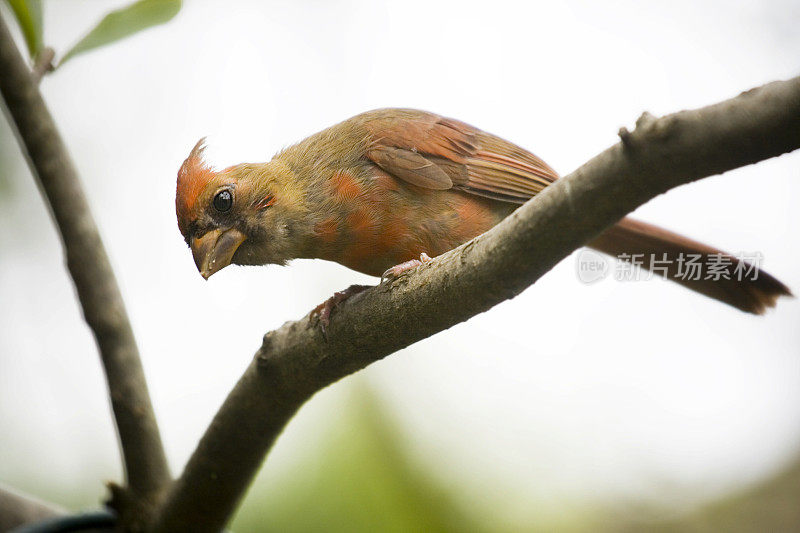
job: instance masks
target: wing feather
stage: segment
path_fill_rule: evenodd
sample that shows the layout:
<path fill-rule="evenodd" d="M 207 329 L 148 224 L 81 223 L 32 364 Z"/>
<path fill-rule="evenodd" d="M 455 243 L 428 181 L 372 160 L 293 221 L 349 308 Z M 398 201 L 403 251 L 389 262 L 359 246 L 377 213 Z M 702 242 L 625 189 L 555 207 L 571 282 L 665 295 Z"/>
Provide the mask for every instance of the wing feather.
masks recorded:
<path fill-rule="evenodd" d="M 446 172 L 434 163 L 417 152 L 400 148 L 379 145 L 371 148 L 367 154 L 378 166 L 411 184 L 430 189 L 445 190 L 453 187 L 453 182 Z"/>
<path fill-rule="evenodd" d="M 523 203 L 540 192 L 557 178 L 558 174 L 538 157 L 518 146 L 459 121 L 422 111 L 399 109 L 385 109 L 366 113 L 360 117 L 371 138 L 365 155 L 374 163 L 397 178 L 421 187 L 440 190 L 454 187 L 468 193 L 512 203 Z"/>

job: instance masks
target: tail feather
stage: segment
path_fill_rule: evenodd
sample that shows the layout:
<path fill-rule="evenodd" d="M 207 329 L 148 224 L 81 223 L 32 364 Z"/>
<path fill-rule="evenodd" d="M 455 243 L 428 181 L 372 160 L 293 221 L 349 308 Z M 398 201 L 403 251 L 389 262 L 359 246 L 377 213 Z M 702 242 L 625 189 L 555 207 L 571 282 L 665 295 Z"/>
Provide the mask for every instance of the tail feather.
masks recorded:
<path fill-rule="evenodd" d="M 776 278 L 752 265 L 724 252 L 653 225 L 629 218 L 625 218 L 589 243 L 590 247 L 613 256 L 629 259 L 636 254 L 636 263 L 647 269 L 660 274 L 690 289 L 749 313 L 762 314 L 767 308 L 774 307 L 779 296 L 792 296 L 791 291 Z M 713 262 L 715 269 L 713 274 L 703 267 L 698 277 L 697 271 L 689 272 L 686 259 L 694 255 L 695 262 L 705 267 Z"/>

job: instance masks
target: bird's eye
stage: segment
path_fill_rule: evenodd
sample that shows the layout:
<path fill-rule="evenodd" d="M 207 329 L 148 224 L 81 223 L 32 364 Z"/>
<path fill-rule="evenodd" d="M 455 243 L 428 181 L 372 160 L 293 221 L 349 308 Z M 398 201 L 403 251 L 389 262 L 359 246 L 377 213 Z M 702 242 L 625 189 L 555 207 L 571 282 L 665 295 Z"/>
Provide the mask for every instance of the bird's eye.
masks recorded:
<path fill-rule="evenodd" d="M 232 206 L 233 202 L 233 198 L 231 192 L 226 189 L 217 193 L 213 199 L 212 203 L 214 208 L 219 212 L 226 212 L 230 210 Z"/>

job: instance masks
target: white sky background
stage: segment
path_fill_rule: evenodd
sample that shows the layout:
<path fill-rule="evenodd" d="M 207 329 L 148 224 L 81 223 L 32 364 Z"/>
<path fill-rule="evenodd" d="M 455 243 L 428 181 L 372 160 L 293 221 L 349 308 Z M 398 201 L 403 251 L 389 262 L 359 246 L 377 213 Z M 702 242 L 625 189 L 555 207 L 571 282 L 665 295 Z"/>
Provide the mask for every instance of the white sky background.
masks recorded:
<path fill-rule="evenodd" d="M 800 74 L 800 6 L 795 2 L 452 2 L 188 2 L 172 23 L 74 60 L 43 82 L 42 88 L 79 169 L 128 305 L 173 469 L 179 471 L 222 400 L 250 360 L 264 332 L 299 317 L 341 287 L 371 279 L 323 261 L 296 261 L 288 267 L 227 268 L 206 283 L 198 274 L 174 220 L 175 171 L 199 137 L 209 135 L 209 161 L 220 167 L 244 161 L 265 161 L 280 148 L 363 110 L 388 106 L 418 107 L 458 118 L 531 149 L 564 174 L 616 141 L 618 127 L 632 124 L 643 110 L 658 114 L 710 104 L 759 84 Z M 589 287 L 576 280 L 574 255 L 518 298 L 374 365 L 364 373 L 399 418 L 417 457 L 444 479 L 468 481 L 475 499 L 502 500 L 510 511 L 542 505 L 668 492 L 677 501 L 714 493 L 768 474 L 792 459 L 800 443 L 800 302 L 786 299 L 764 318 L 748 316 L 665 282 L 600 282 Z M 13 201 L 0 201 L 0 480 L 24 478 L 34 492 L 46 481 L 63 489 L 120 476 L 115 441 L 94 343 L 83 323 L 64 269 L 57 236 L 19 153 L 14 151 Z M 636 215 L 731 251 L 762 251 L 766 268 L 799 293 L 800 154 L 789 155 L 669 192 L 640 209 Z M 316 396 L 283 435 L 263 475 L 301 466 L 303 451 L 318 445 L 353 377 Z M 107 10 L 127 2 L 45 2 L 46 42 L 62 52 Z"/>

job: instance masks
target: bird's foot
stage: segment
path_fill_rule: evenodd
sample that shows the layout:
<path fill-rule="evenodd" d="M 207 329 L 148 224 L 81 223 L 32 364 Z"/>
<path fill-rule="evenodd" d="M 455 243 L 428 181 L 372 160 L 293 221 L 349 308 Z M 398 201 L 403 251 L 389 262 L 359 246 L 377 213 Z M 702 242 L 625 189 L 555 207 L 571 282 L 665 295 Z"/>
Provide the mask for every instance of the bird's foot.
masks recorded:
<path fill-rule="evenodd" d="M 333 296 L 317 306 L 311 313 L 311 317 L 317 317 L 319 325 L 325 338 L 327 339 L 327 329 L 330 323 L 330 317 L 335 307 L 354 295 L 364 291 L 371 287 L 366 285 L 352 285 L 342 291 L 335 292 Z"/>
<path fill-rule="evenodd" d="M 394 266 L 386 270 L 381 276 L 381 283 L 386 279 L 392 280 L 397 278 L 408 271 L 416 268 L 432 260 L 427 254 L 422 252 L 419 259 L 413 259 Z"/>

